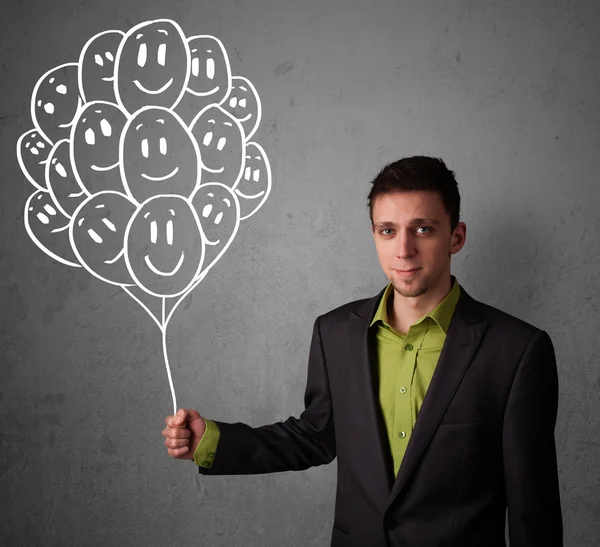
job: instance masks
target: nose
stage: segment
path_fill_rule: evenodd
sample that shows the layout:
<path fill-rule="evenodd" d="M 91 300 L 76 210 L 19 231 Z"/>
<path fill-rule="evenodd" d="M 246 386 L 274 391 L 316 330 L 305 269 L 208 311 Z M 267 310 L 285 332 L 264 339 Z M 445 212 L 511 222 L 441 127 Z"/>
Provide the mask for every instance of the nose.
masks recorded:
<path fill-rule="evenodd" d="M 401 259 L 410 258 L 416 254 L 415 238 L 413 236 L 410 230 L 404 231 L 400 230 L 396 238 L 396 256 Z"/>

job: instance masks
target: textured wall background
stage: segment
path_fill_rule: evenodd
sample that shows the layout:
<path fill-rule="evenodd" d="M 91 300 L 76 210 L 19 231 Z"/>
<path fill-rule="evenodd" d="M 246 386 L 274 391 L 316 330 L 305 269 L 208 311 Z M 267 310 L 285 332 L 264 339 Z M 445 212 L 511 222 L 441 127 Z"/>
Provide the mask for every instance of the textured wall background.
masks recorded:
<path fill-rule="evenodd" d="M 182 306 L 169 327 L 169 353 L 180 406 L 196 408 L 208 417 L 260 425 L 301 413 L 310 333 L 315 316 L 347 301 L 373 295 L 385 284 L 371 240 L 366 203 L 369 180 L 384 163 L 412 154 L 440 155 L 457 172 L 468 234 L 466 247 L 453 259 L 453 272 L 470 294 L 547 330 L 555 343 L 562 389 L 556 431 L 567 547 L 595 546 L 600 536 L 600 380 L 598 362 L 600 192 L 598 184 L 600 137 L 600 8 L 595 1 L 345 1 L 289 0 L 219 1 L 64 0 L 60 2 L 3 0 L 0 24 L 0 503 L 0 544 L 10 546 L 132 546 L 200 545 L 237 546 L 328 545 L 333 516 L 336 464 L 297 473 L 242 477 L 199 477 L 194 464 L 169 459 L 160 433 L 171 406 L 158 329 L 128 295 L 82 271 L 54 262 L 33 245 L 23 227 L 23 205 L 33 188 L 20 173 L 14 150 L 18 137 L 31 127 L 28 104 L 36 81 L 47 69 L 76 59 L 88 38 L 106 29 L 127 29 L 144 20 L 167 17 L 178 21 L 186 35 L 209 33 L 222 39 L 230 55 L 233 73 L 247 76 L 257 87 L 263 102 L 263 120 L 255 139 L 265 147 L 273 168 L 273 191 L 263 208 L 241 229 L 225 256 Z"/>

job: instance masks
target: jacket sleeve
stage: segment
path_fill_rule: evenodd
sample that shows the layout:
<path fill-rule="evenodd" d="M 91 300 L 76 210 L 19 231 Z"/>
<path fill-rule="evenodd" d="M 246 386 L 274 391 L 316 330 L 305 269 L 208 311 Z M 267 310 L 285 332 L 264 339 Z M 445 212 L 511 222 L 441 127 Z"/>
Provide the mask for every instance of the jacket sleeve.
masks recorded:
<path fill-rule="evenodd" d="M 563 547 L 563 529 L 554 430 L 556 421 L 558 401 L 558 376 L 554 349 L 551 339 L 545 331 L 539 330 L 531 339 L 517 368 L 508 398 L 503 423 L 503 456 L 505 488 L 508 511 L 509 537 L 511 547 Z"/>
<path fill-rule="evenodd" d="M 323 350 L 319 325 L 320 318 L 316 318 L 314 325 L 309 355 L 307 379 L 304 397 L 305 409 L 298 418 L 291 417 L 284 421 L 255 428 L 243 423 L 228 423 L 212 420 L 218 425 L 220 436 L 211 468 L 199 467 L 199 473 L 209 475 L 223 475 L 256 474 L 298 470 L 302 470 L 331 462 L 336 457 L 336 450 L 332 404 L 327 370 Z"/>

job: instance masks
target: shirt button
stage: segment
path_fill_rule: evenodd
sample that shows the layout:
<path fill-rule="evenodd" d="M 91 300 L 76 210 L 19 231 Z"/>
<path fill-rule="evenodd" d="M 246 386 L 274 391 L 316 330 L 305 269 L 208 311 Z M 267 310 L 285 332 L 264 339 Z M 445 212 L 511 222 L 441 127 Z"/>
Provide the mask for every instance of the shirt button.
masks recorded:
<path fill-rule="evenodd" d="M 407 390 L 404 386 L 400 388 L 400 392 L 403 394 L 405 394 Z"/>
<path fill-rule="evenodd" d="M 405 347 L 406 350 L 411 351 L 413 350 L 413 345 L 411 344 L 407 344 Z"/>
<path fill-rule="evenodd" d="M 406 436 L 406 432 L 404 431 L 400 431 L 398 434 L 399 437 L 401 438 L 405 438 Z"/>

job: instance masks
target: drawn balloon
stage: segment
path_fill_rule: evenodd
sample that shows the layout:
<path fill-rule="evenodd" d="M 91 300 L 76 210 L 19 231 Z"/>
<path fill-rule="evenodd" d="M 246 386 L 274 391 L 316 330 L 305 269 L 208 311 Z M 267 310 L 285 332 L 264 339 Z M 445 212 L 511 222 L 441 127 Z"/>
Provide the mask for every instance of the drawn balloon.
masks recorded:
<path fill-rule="evenodd" d="M 67 62 L 46 71 L 37 81 L 31 93 L 31 128 L 18 138 L 15 153 L 24 178 L 34 187 L 24 206 L 24 226 L 32 242 L 48 256 L 65 266 L 81 267 L 98 279 L 120 288 L 141 306 L 161 332 L 163 357 L 175 414 L 178 406 L 167 350 L 167 328 L 182 301 L 212 272 L 233 243 L 242 223 L 261 208 L 271 191 L 272 177 L 267 153 L 254 138 L 261 120 L 262 108 L 257 89 L 249 79 L 233 74 L 225 45 L 215 36 L 201 33 L 186 37 L 178 23 L 167 18 L 140 22 L 127 31 L 108 29 L 88 38 L 75 62 Z"/>

